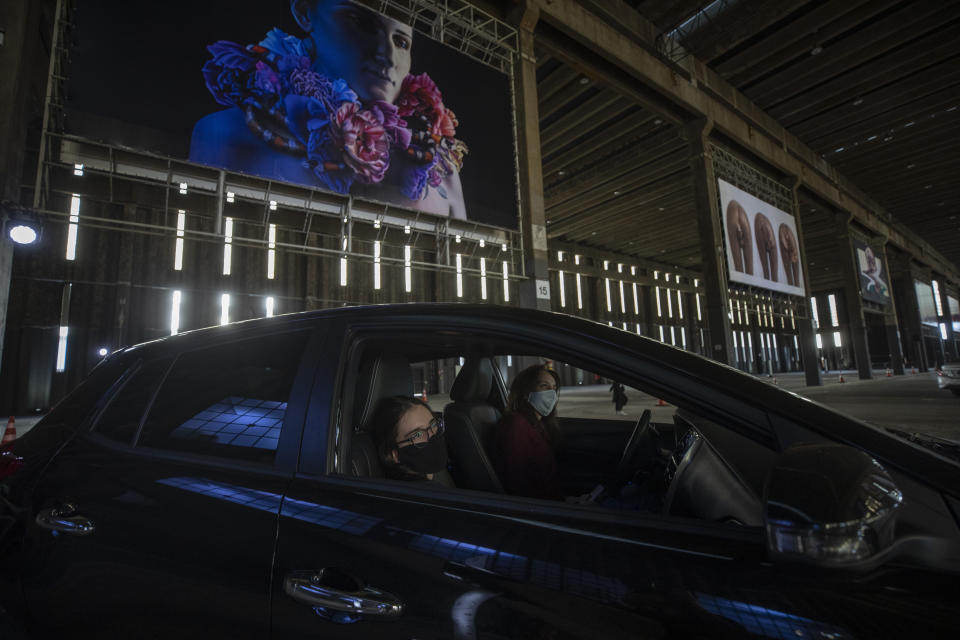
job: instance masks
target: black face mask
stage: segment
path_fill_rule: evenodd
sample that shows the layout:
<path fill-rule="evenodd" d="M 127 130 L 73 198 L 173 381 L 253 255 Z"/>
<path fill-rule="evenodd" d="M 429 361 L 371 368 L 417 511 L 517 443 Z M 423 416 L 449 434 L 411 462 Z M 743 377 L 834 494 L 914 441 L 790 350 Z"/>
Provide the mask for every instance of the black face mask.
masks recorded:
<path fill-rule="evenodd" d="M 402 447 L 397 450 L 399 464 L 403 465 L 417 473 L 422 474 L 436 473 L 446 468 L 448 457 L 444 435 L 439 434 L 432 437 L 424 447 L 408 446 Z"/>

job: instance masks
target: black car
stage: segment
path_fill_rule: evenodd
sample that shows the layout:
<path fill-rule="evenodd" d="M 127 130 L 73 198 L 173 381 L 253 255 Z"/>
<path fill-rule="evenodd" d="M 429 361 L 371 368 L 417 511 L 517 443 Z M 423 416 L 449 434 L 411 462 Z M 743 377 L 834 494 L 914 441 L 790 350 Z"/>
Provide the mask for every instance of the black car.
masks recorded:
<path fill-rule="evenodd" d="M 257 320 L 177 335 L 116 352 L 0 458 L 0 632 L 12 637 L 183 638 L 716 638 L 854 638 L 953 637 L 960 625 L 960 529 L 960 465 L 950 458 L 696 355 L 633 334 L 564 315 L 491 306 L 400 305 L 336 309 Z M 605 393 L 605 416 L 561 412 L 564 445 L 558 459 L 565 495 L 595 497 L 585 504 L 520 497 L 504 493 L 488 446 L 514 372 L 537 362 L 548 362 L 561 380 L 560 407 L 588 406 L 590 386 L 606 391 L 612 380 L 627 385 L 633 412 L 643 393 L 671 404 L 655 421 L 647 409 L 635 420 L 616 415 Z M 434 409 L 444 413 L 453 487 L 385 479 L 367 431 L 370 413 L 381 398 L 393 394 L 434 396 Z"/>

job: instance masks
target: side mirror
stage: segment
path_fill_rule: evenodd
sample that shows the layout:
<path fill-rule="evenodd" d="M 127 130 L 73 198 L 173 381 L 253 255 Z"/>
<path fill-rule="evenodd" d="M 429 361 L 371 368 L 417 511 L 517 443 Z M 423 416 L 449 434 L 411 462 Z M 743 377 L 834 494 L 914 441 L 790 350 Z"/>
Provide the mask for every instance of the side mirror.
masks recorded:
<path fill-rule="evenodd" d="M 782 453 L 767 481 L 765 492 L 765 521 L 768 548 L 772 557 L 787 560 L 809 562 L 824 566 L 845 566 L 869 559 L 890 545 L 893 539 L 896 512 L 902 501 L 902 494 L 882 465 L 862 451 L 840 444 L 805 444 L 792 446 Z"/>

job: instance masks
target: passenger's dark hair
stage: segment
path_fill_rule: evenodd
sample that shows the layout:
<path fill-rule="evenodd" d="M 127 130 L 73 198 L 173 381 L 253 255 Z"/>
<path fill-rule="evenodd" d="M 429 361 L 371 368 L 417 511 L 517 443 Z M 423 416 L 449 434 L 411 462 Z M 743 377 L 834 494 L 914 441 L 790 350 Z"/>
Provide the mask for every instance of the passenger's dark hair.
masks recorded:
<path fill-rule="evenodd" d="M 429 405 L 419 398 L 408 396 L 392 396 L 381 399 L 371 421 L 370 433 L 380 462 L 385 474 L 389 477 L 397 479 L 408 479 L 423 478 L 422 474 L 417 473 L 411 469 L 394 461 L 392 455 L 392 450 L 396 447 L 397 425 L 402 416 L 410 409 L 416 406 L 422 406 L 430 410 Z"/>
<path fill-rule="evenodd" d="M 537 380 L 541 372 L 546 371 L 554 378 L 559 392 L 560 383 L 558 374 L 544 364 L 537 364 L 527 367 L 518 373 L 511 384 L 507 402 L 507 411 L 519 412 L 528 415 L 533 411 L 527 400 L 529 393 L 536 390 Z M 554 448 L 558 448 L 562 442 L 562 434 L 557 419 L 557 406 L 555 406 L 549 415 L 542 417 L 541 422 L 548 440 Z"/>

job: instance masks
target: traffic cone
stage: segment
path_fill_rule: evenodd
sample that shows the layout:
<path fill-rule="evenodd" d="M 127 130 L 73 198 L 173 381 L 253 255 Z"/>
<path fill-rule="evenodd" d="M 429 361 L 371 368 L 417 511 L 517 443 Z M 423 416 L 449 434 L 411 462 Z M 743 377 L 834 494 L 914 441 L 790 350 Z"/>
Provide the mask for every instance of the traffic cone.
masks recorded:
<path fill-rule="evenodd" d="M 911 374 L 917 374 L 917 371 L 916 367 L 913 367 L 911 371 Z"/>
<path fill-rule="evenodd" d="M 6 444 L 15 440 L 17 436 L 16 431 L 15 424 L 15 420 L 14 416 L 10 416 L 7 425 L 4 435 L 0 444 Z"/>
<path fill-rule="evenodd" d="M 845 383 L 844 377 L 843 377 L 842 373 L 840 373 L 839 378 L 839 383 Z"/>
<path fill-rule="evenodd" d="M 427 390 L 425 384 L 422 388 L 422 393 L 421 395 L 423 402 L 427 403 L 428 401 Z"/>
<path fill-rule="evenodd" d="M 662 399 L 658 398 L 656 406 L 670 406 Z"/>
<path fill-rule="evenodd" d="M 892 377 L 892 370 L 889 368 L 887 368 L 886 371 L 886 377 Z"/>

